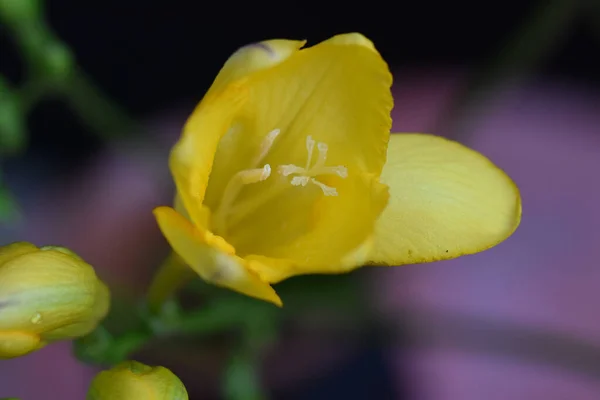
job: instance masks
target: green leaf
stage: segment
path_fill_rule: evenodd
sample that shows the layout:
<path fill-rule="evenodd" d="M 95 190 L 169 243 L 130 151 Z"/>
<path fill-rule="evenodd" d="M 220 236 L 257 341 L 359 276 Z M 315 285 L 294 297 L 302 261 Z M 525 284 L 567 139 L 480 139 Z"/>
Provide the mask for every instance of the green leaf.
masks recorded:
<path fill-rule="evenodd" d="M 4 19 L 6 23 L 10 23 L 15 25 L 30 22 L 35 22 L 41 13 L 41 0 L 0 0 L 0 17 Z"/>

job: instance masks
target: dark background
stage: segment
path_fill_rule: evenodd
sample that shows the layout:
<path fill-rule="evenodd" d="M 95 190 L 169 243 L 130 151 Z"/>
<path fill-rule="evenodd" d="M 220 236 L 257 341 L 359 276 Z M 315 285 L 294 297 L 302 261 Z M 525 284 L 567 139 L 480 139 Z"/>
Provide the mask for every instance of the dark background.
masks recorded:
<path fill-rule="evenodd" d="M 502 51 L 520 27 L 532 23 L 541 8 L 553 1 L 482 2 L 478 1 L 426 1 L 362 2 L 278 2 L 273 4 L 256 2 L 235 3 L 231 2 L 115 0 L 85 2 L 72 0 L 55 0 L 46 2 L 48 21 L 57 34 L 73 49 L 80 64 L 106 92 L 138 118 L 148 117 L 182 103 L 189 107 L 201 98 L 225 60 L 236 49 L 248 43 L 276 37 L 308 40 L 309 46 L 338 33 L 357 31 L 372 39 L 393 70 L 405 66 L 450 66 L 475 68 L 485 65 Z M 600 34 L 600 11 L 596 17 L 582 7 L 576 23 L 560 34 L 552 52 L 536 70 L 538 75 L 553 75 L 597 85 L 600 80 L 600 59 L 598 49 Z M 64 161 L 88 157 L 84 150 L 91 151 L 101 144 L 58 102 L 46 101 L 36 108 L 30 128 L 32 135 L 30 152 L 41 152 Z M 18 82 L 22 77 L 23 70 L 14 48 L 3 29 L 0 33 L 1 58 L 0 70 Z M 46 134 L 49 124 L 58 128 L 59 136 Z"/>

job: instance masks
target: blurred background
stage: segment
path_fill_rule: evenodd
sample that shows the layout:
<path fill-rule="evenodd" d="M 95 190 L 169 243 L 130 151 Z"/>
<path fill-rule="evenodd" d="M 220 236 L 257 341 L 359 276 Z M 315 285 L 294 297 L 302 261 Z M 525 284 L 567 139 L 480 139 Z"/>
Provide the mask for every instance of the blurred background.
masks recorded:
<path fill-rule="evenodd" d="M 307 39 L 311 45 L 339 33 L 357 31 L 372 39 L 394 72 L 394 132 L 429 132 L 453 138 L 485 154 L 515 180 L 523 196 L 523 224 L 509 240 L 488 251 L 456 260 L 396 268 L 366 268 L 342 277 L 313 277 L 290 283 L 308 293 L 332 293 L 343 284 L 363 311 L 357 318 L 355 305 L 340 294 L 335 307 L 314 301 L 292 308 L 286 323 L 264 355 L 260 377 L 272 399 L 396 399 L 439 400 L 600 399 L 600 0 L 563 0 L 508 2 L 419 2 L 315 4 L 288 2 L 274 4 L 178 1 L 106 0 L 101 2 L 0 0 L 0 218 L 0 245 L 19 240 L 68 246 L 93 265 L 119 296 L 140 297 L 168 250 L 151 213 L 152 207 L 171 203 L 173 188 L 166 161 L 182 125 L 229 55 L 245 44 L 271 38 Z M 96 368 L 75 361 L 70 344 L 56 344 L 29 356 L 0 363 L 0 396 L 17 396 L 25 400 L 82 399 Z M 139 361 L 166 366 L 182 378 L 193 399 L 217 399 L 228 342 L 213 337 L 191 343 L 184 349 L 153 345 L 134 356 Z M 22 9 L 8 12 L 29 3 L 43 6 L 39 14 Z"/>

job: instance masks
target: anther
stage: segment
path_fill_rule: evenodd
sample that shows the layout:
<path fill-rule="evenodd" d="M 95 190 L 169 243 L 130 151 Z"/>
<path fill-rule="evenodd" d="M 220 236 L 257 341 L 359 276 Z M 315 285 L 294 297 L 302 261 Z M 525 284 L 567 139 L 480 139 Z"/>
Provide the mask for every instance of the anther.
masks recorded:
<path fill-rule="evenodd" d="M 276 139 L 280 133 L 280 129 L 274 129 L 268 133 L 261 143 L 259 152 L 258 156 L 254 159 L 254 165 L 258 165 L 270 151 Z"/>
<path fill-rule="evenodd" d="M 271 174 L 271 168 L 269 164 L 267 164 L 262 168 L 252 169 L 240 171 L 238 174 L 239 179 L 242 184 L 246 184 L 255 183 L 266 180 Z"/>
<path fill-rule="evenodd" d="M 305 186 L 307 185 L 309 181 L 309 177 L 305 176 L 295 176 L 297 177 L 293 177 L 290 183 L 294 186 Z"/>
<path fill-rule="evenodd" d="M 321 182 L 313 178 L 310 178 L 311 182 L 321 188 L 325 196 L 338 196 L 338 192 L 337 192 L 336 188 L 334 188 L 324 184 Z"/>
<path fill-rule="evenodd" d="M 305 168 L 299 167 L 293 164 L 279 165 L 278 172 L 285 177 L 294 174 L 298 175 L 291 178 L 290 184 L 294 186 L 306 186 L 310 181 L 321 188 L 325 196 L 337 196 L 338 192 L 335 188 L 328 186 L 313 178 L 320 175 L 336 175 L 342 178 L 346 178 L 349 174 L 347 168 L 343 166 L 324 166 L 327 159 L 328 145 L 322 142 L 317 142 L 309 135 L 306 139 L 306 147 L 308 154 Z M 311 168 L 312 159 L 312 155 L 314 151 L 315 143 L 317 147 L 318 155 L 317 161 Z"/>
<path fill-rule="evenodd" d="M 286 165 L 280 165 L 278 168 L 278 172 L 285 177 L 289 176 L 290 174 L 299 173 L 304 173 L 305 169 L 292 164 L 288 164 Z"/>

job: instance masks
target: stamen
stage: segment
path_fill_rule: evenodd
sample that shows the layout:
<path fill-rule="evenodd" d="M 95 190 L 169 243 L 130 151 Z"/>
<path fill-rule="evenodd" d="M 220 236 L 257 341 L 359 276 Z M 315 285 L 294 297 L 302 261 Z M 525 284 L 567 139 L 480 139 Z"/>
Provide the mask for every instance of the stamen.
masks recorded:
<path fill-rule="evenodd" d="M 297 176 L 292 178 L 291 183 L 294 186 L 303 186 L 303 187 L 307 185 L 309 181 L 309 177 L 307 176 Z"/>
<path fill-rule="evenodd" d="M 327 175 L 337 175 L 342 178 L 347 178 L 348 174 L 347 168 L 343 166 L 326 166 L 328 167 L 314 168 L 310 171 L 310 176 Z"/>
<path fill-rule="evenodd" d="M 325 196 L 338 196 L 338 192 L 337 192 L 336 188 L 328 186 L 317 180 L 313 178 L 310 178 L 311 182 L 320 187 L 322 190 Z"/>
<path fill-rule="evenodd" d="M 317 144 L 318 154 L 318 158 L 313 168 L 320 168 L 324 166 L 327 157 L 328 145 L 324 143 L 320 142 Z"/>
<path fill-rule="evenodd" d="M 311 135 L 308 135 L 306 139 L 306 147 L 308 152 L 308 156 L 306 165 L 305 169 L 309 171 L 310 167 L 312 159 L 313 149 L 314 151 L 315 140 L 313 140 Z"/>
<path fill-rule="evenodd" d="M 269 164 L 267 164 L 262 168 L 250 169 L 240 171 L 233 176 L 228 183 L 225 188 L 218 208 L 214 214 L 214 220 L 215 232 L 219 233 L 222 237 L 225 233 L 226 225 L 226 219 L 233 203 L 236 197 L 240 191 L 243 185 L 261 182 L 267 179 L 271 173 L 271 168 Z"/>
<path fill-rule="evenodd" d="M 287 164 L 289 165 L 280 165 L 278 168 L 279 173 L 285 177 L 290 176 L 288 175 L 296 173 L 301 174 L 305 172 L 306 172 L 305 169 L 292 164 Z"/>
<path fill-rule="evenodd" d="M 292 186 L 306 186 L 310 181 L 321 188 L 326 196 L 338 196 L 337 189 L 326 185 L 314 178 L 320 175 L 336 175 L 342 178 L 348 178 L 348 171 L 346 167 L 342 166 L 324 166 L 327 159 L 328 145 L 322 142 L 317 142 L 309 135 L 306 139 L 306 146 L 308 154 L 306 167 L 302 168 L 292 164 L 280 165 L 278 168 L 279 173 L 285 177 L 294 174 L 298 174 L 298 176 L 293 177 L 290 182 Z M 312 156 L 314 150 L 315 144 L 317 145 L 318 157 L 314 165 L 311 168 Z"/>
<path fill-rule="evenodd" d="M 262 168 L 252 169 L 240 171 L 237 175 L 242 184 L 258 183 L 257 182 L 263 181 L 269 177 L 271 173 L 271 168 L 269 164 L 267 164 Z"/>
<path fill-rule="evenodd" d="M 261 143 L 259 153 L 255 159 L 253 165 L 258 165 L 270 151 L 273 145 L 275 140 L 281 132 L 280 129 L 277 128 L 268 133 Z"/>

